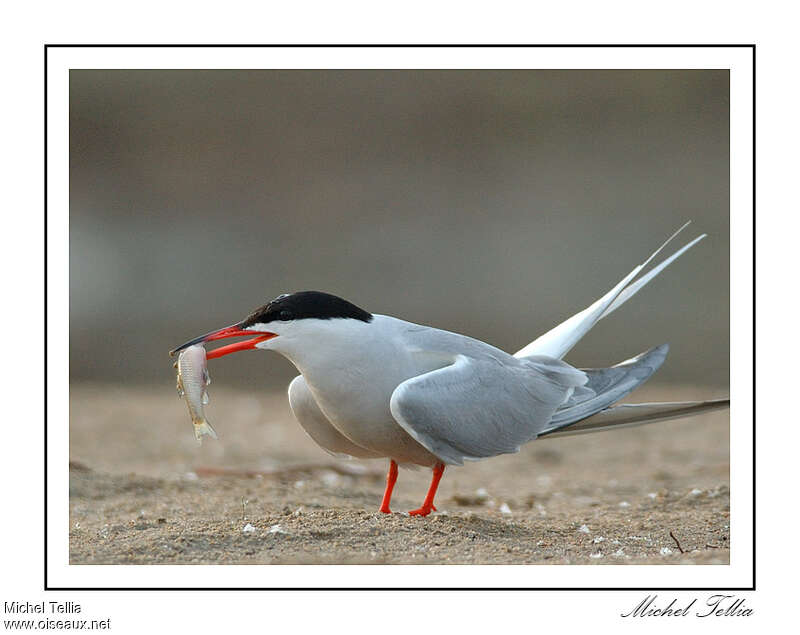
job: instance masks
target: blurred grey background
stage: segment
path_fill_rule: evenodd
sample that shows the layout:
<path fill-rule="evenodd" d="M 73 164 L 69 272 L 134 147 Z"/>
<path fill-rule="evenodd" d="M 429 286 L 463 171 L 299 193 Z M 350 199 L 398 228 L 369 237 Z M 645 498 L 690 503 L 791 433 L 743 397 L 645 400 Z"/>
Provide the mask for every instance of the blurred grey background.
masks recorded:
<path fill-rule="evenodd" d="M 71 70 L 70 78 L 70 379 L 156 384 L 172 390 L 175 375 L 167 351 L 191 337 L 234 322 L 278 293 L 306 289 L 332 291 L 369 310 L 472 335 L 512 352 L 606 292 L 687 219 L 695 221 L 678 245 L 704 231 L 710 235 L 608 320 L 602 322 L 566 358 L 577 366 L 608 366 L 664 341 L 673 344 L 669 359 L 653 381 L 728 386 L 729 361 L 729 76 L 720 70 L 530 71 L 252 71 Z M 213 361 L 214 384 L 284 389 L 295 372 L 280 355 L 251 352 Z"/>

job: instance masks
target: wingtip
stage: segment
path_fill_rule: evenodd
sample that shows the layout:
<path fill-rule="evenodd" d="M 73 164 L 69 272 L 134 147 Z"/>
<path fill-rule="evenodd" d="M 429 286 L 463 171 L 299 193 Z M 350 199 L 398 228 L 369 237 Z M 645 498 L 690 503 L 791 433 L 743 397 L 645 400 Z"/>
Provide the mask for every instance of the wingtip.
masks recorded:
<path fill-rule="evenodd" d="M 662 363 L 666 358 L 670 349 L 670 343 L 663 343 L 663 344 L 655 346 L 640 354 L 634 358 L 638 360 L 647 357 L 653 358 L 658 357 L 662 359 Z"/>

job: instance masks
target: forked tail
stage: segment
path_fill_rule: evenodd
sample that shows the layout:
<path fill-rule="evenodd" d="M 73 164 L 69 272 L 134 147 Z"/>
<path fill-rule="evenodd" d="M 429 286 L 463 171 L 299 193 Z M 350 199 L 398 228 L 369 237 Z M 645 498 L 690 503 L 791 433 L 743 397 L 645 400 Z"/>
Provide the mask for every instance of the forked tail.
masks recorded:
<path fill-rule="evenodd" d="M 208 421 L 202 418 L 201 420 L 193 422 L 194 434 L 199 446 L 202 442 L 202 437 L 205 435 L 212 437 L 214 439 L 218 438 L 216 433 Z"/>
<path fill-rule="evenodd" d="M 643 263 L 635 268 L 611 290 L 590 306 L 561 323 L 526 346 L 513 355 L 518 358 L 525 358 L 535 355 L 544 355 L 560 359 L 601 319 L 609 315 L 627 301 L 671 263 L 707 235 L 703 233 L 634 282 L 634 280 L 647 266 L 689 223 L 688 221 Z"/>
<path fill-rule="evenodd" d="M 551 438 L 643 424 L 690 416 L 729 407 L 729 398 L 705 401 L 611 405 L 647 380 L 664 361 L 669 346 L 662 345 L 608 369 L 582 369 L 588 375 L 587 390 L 576 390 L 574 394 L 553 416 L 548 427 L 538 434 L 538 438 Z M 590 306 L 569 318 L 515 353 L 515 357 L 534 361 L 541 356 L 561 359 L 598 321 L 612 313 L 679 257 L 707 235 L 700 235 L 646 273 L 637 278 L 656 257 L 689 223 L 686 223 L 643 263 L 635 268 L 613 288 Z"/>

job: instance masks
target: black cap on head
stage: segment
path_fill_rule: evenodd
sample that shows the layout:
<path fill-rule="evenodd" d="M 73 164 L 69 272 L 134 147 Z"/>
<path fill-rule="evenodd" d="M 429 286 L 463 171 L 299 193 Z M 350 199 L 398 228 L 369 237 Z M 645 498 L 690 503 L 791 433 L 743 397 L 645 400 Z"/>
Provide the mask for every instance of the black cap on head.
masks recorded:
<path fill-rule="evenodd" d="M 310 318 L 321 319 L 350 318 L 369 323 L 373 318 L 372 314 L 337 296 L 322 292 L 314 291 L 302 291 L 294 293 L 281 295 L 251 313 L 240 325 L 243 329 L 257 323 L 268 323 L 276 321 L 286 321 Z"/>

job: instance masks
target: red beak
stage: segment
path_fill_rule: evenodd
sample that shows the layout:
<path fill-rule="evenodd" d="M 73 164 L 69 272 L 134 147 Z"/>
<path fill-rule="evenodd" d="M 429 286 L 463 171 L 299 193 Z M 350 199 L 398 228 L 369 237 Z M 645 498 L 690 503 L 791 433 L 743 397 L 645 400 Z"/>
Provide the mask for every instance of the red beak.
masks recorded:
<path fill-rule="evenodd" d="M 256 344 L 272 338 L 277 337 L 277 334 L 269 332 L 250 331 L 241 329 L 239 323 L 207 334 L 186 342 L 172 351 L 170 351 L 170 357 L 184 349 L 197 344 L 226 338 L 257 335 L 257 337 L 218 348 L 207 353 L 207 359 L 214 359 L 232 353 L 245 350 L 251 350 L 256 348 Z"/>

